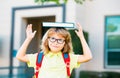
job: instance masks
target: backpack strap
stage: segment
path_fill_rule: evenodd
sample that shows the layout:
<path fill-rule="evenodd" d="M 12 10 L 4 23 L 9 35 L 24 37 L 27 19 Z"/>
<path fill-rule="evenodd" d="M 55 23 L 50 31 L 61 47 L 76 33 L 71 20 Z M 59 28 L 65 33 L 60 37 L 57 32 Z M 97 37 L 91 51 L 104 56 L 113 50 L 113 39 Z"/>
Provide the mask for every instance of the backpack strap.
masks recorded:
<path fill-rule="evenodd" d="M 66 68 L 68 77 L 70 77 L 70 57 L 68 53 L 62 53 L 63 58 L 66 65 Z"/>
<path fill-rule="evenodd" d="M 40 66 L 41 68 L 43 58 L 44 56 L 43 52 L 39 52 L 37 55 L 36 62 L 36 67 L 35 72 L 36 78 L 38 78 L 39 70 Z"/>

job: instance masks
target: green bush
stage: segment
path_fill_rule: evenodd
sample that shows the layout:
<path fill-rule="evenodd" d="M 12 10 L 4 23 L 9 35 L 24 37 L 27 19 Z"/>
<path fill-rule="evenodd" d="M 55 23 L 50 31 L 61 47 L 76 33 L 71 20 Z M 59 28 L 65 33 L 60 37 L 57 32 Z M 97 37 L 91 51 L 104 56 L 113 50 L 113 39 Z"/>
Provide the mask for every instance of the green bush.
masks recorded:
<path fill-rule="evenodd" d="M 69 30 L 69 31 L 71 35 L 72 40 L 73 50 L 75 54 L 82 54 L 83 53 L 82 49 L 83 51 L 82 47 L 79 37 L 77 36 L 74 30 Z M 88 33 L 84 31 L 83 30 L 84 36 L 85 38 L 88 43 Z M 74 69 L 71 74 L 70 78 L 75 78 L 75 69 Z"/>
<path fill-rule="evenodd" d="M 82 47 L 79 37 L 77 36 L 74 30 L 69 30 L 69 31 L 71 35 L 72 40 L 73 50 L 75 54 L 82 54 L 83 53 L 82 49 L 83 51 Z M 86 40 L 88 44 L 88 33 L 84 31 L 83 31 L 85 39 L 86 39 Z"/>

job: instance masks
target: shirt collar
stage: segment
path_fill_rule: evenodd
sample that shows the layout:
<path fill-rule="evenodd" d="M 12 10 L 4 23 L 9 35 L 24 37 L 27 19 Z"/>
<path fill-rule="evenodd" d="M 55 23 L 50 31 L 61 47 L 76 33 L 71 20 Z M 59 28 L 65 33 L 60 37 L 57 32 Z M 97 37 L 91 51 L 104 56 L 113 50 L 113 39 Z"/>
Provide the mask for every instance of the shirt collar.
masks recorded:
<path fill-rule="evenodd" d="M 47 55 L 49 57 L 58 56 L 58 57 L 63 53 L 61 51 L 56 53 L 54 53 L 50 51 L 49 52 Z"/>

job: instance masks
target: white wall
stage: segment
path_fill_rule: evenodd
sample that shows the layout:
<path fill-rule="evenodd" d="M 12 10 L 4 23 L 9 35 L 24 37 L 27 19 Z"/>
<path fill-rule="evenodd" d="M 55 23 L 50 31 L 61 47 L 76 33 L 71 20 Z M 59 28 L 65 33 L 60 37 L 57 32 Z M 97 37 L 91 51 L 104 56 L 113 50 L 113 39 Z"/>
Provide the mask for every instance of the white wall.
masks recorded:
<path fill-rule="evenodd" d="M 105 29 L 104 24 L 104 16 L 107 15 L 120 15 L 120 0 L 93 0 L 92 2 L 88 1 L 86 1 L 86 3 L 82 5 L 76 5 L 76 9 L 77 19 L 75 20 L 79 20 L 83 26 L 83 29 L 88 32 L 89 32 L 89 44 L 93 54 L 93 59 L 89 62 L 85 64 L 81 65 L 81 70 L 87 70 L 85 69 L 89 70 L 104 71 L 120 71 L 120 70 L 116 69 L 104 69 L 104 27 Z"/>
<path fill-rule="evenodd" d="M 0 37 L 2 40 L 2 52 L 0 56 L 1 56 L 0 59 L 0 67 L 3 66 L 8 66 L 9 64 L 9 58 L 10 48 L 10 44 L 11 30 L 11 19 L 12 15 L 11 17 L 12 8 L 18 6 L 29 6 L 34 4 L 33 1 L 34 0 L 25 1 L 27 0 L 17 0 L 19 1 L 13 0 L 2 0 L 0 4 L 0 10 L 1 8 L 0 17 Z"/>

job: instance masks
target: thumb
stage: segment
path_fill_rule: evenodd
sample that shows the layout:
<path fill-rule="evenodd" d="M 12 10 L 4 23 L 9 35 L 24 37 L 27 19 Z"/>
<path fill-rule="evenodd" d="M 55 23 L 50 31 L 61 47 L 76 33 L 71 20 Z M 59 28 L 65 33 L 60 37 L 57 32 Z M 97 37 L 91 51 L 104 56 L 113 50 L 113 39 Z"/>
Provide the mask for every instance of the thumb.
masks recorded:
<path fill-rule="evenodd" d="M 35 35 L 37 31 L 35 31 L 34 30 L 33 35 Z"/>
<path fill-rule="evenodd" d="M 78 32 L 79 31 L 75 30 L 75 33 L 78 34 Z"/>
<path fill-rule="evenodd" d="M 37 31 L 35 31 L 32 33 L 32 37 L 34 37 Z"/>

